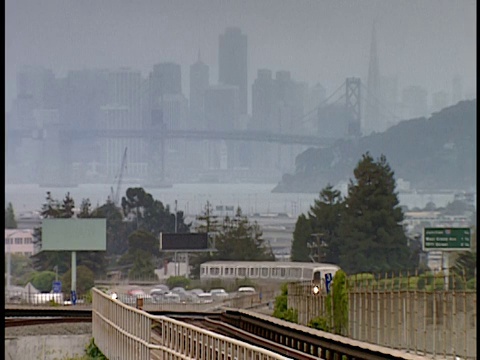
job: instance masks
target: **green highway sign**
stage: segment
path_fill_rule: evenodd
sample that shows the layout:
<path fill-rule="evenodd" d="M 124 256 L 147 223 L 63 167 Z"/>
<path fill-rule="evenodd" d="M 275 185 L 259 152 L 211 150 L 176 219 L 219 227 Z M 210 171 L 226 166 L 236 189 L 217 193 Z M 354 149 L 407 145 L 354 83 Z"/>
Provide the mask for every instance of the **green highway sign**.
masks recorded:
<path fill-rule="evenodd" d="M 425 251 L 432 250 L 447 251 L 470 250 L 471 244 L 470 228 L 424 228 L 423 244 L 423 248 Z"/>

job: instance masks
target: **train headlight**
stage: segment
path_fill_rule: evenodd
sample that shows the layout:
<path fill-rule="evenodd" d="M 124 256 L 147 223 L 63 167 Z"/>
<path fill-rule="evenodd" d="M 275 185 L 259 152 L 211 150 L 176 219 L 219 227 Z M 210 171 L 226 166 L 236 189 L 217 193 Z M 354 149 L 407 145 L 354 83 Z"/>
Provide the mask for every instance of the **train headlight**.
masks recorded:
<path fill-rule="evenodd" d="M 312 289 L 313 294 L 316 295 L 320 293 L 320 287 L 318 285 L 314 285 Z"/>
<path fill-rule="evenodd" d="M 111 294 L 111 298 L 115 300 L 119 297 L 118 296 L 116 292 L 114 292 Z"/>

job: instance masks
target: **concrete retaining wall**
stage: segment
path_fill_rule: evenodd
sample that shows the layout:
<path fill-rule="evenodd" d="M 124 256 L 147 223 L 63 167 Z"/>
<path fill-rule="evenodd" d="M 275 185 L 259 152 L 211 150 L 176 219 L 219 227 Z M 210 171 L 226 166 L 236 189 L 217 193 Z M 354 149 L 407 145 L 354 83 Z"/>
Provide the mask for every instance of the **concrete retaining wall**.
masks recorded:
<path fill-rule="evenodd" d="M 92 338 L 92 334 L 83 334 L 81 335 L 52 335 L 32 336 L 10 337 L 5 337 L 5 359 L 8 360 L 63 360 L 71 358 L 84 356 L 86 347 Z"/>

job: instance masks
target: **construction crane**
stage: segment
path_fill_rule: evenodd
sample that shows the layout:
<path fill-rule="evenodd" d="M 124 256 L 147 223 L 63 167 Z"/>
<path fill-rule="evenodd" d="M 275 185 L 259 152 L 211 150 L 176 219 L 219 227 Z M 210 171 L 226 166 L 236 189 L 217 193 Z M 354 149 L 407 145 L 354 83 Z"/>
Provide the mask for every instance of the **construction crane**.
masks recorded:
<path fill-rule="evenodd" d="M 126 167 L 127 148 L 126 146 L 124 152 L 119 173 L 116 177 L 118 180 L 117 179 L 117 184 L 115 193 L 112 185 L 111 189 L 111 200 L 117 207 L 119 202 L 120 191 L 123 175 L 124 170 Z"/>

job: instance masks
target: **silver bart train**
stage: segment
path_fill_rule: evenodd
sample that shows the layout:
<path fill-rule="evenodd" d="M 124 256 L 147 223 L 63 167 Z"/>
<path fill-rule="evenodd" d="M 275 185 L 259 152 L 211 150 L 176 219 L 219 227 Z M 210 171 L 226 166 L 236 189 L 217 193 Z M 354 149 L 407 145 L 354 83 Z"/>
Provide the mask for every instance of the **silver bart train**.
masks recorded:
<path fill-rule="evenodd" d="M 226 280 L 247 279 L 259 282 L 285 282 L 310 281 L 315 284 L 322 285 L 325 280 L 325 274 L 330 273 L 333 279 L 334 274 L 340 269 L 337 265 L 326 263 L 292 262 L 270 261 L 211 261 L 200 264 L 200 280 L 205 281 L 216 279 Z"/>

